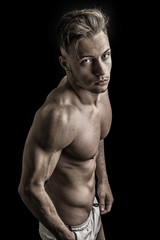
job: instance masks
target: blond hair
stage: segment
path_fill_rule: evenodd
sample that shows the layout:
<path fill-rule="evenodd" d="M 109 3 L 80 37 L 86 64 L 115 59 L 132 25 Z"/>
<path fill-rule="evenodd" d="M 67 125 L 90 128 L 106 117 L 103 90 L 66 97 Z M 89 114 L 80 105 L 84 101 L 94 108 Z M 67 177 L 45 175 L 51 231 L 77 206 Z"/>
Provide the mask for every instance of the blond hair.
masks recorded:
<path fill-rule="evenodd" d="M 68 53 L 69 47 L 73 41 L 76 41 L 82 38 L 88 37 L 92 37 L 102 31 L 107 35 L 107 28 L 109 20 L 109 16 L 100 10 L 100 9 L 95 8 L 89 9 L 91 8 L 88 9 L 74 10 L 64 14 L 61 18 L 58 25 L 57 32 L 57 36 L 60 48 L 64 50 Z"/>

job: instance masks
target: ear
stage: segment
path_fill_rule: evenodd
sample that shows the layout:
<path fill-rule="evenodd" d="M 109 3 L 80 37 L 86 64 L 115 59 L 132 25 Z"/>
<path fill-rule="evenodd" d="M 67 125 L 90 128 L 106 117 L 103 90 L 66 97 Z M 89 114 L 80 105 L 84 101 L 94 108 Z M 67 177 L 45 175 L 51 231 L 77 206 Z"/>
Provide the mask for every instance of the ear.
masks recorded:
<path fill-rule="evenodd" d="M 59 56 L 59 61 L 63 69 L 66 71 L 68 70 L 66 58 L 63 56 Z"/>

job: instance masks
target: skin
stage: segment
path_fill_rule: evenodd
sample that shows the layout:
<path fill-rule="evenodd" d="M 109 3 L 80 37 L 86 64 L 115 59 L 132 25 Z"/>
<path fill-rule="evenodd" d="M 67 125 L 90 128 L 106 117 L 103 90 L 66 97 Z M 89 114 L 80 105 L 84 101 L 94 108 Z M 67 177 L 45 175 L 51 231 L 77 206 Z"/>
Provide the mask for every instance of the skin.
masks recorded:
<path fill-rule="evenodd" d="M 111 108 L 107 90 L 110 79 L 111 65 L 112 67 L 109 41 L 107 36 L 102 32 L 91 38 L 86 38 L 79 40 L 75 47 L 74 42 L 69 49 L 69 54 L 62 50 L 63 56 L 60 56 L 59 60 L 67 75 L 62 79 L 58 87 L 52 90 L 47 97 L 45 102 L 36 113 L 31 127 L 26 140 L 23 155 L 23 164 L 21 178 L 19 186 L 19 193 L 26 205 L 37 219 L 52 233 L 60 240 L 74 240 L 75 236 L 65 225 L 78 225 L 83 223 L 87 219 L 92 207 L 95 195 L 95 191 L 97 191 L 100 207 L 101 214 L 105 214 L 111 210 L 113 198 L 106 170 L 104 151 L 104 139 L 107 135 L 110 129 L 112 118 Z M 105 240 L 103 225 L 96 240 Z M 98 178 L 97 189 L 95 189 L 95 176 Z"/>

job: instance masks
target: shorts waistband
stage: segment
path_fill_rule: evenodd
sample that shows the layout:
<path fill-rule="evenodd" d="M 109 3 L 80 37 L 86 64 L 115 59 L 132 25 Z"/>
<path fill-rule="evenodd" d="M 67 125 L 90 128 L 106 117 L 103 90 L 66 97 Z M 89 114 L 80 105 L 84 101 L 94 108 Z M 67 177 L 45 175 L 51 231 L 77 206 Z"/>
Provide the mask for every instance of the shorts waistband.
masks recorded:
<path fill-rule="evenodd" d="M 83 231 L 86 227 L 87 229 L 87 227 L 89 224 L 92 218 L 93 211 L 94 207 L 99 207 L 99 205 L 96 199 L 97 198 L 95 198 L 92 209 L 86 221 L 80 225 L 73 226 L 69 225 L 65 225 L 72 231 Z"/>
<path fill-rule="evenodd" d="M 92 214 L 92 210 L 89 215 L 89 216 L 85 222 L 80 225 L 73 226 L 67 225 L 66 226 L 72 231 L 83 231 L 86 227 L 87 229 L 87 227 L 89 224 L 91 220 Z"/>

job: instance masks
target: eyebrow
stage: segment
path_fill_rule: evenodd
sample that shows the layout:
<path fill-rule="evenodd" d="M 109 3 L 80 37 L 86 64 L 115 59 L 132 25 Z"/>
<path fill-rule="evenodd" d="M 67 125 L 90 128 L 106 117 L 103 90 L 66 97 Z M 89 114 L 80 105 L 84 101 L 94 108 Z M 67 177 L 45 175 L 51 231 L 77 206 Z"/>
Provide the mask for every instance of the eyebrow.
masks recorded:
<path fill-rule="evenodd" d="M 92 55 L 80 55 L 79 58 L 81 59 L 89 57 L 95 57 Z M 109 48 L 108 49 L 104 51 L 101 55 L 102 55 L 112 50 Z"/>

